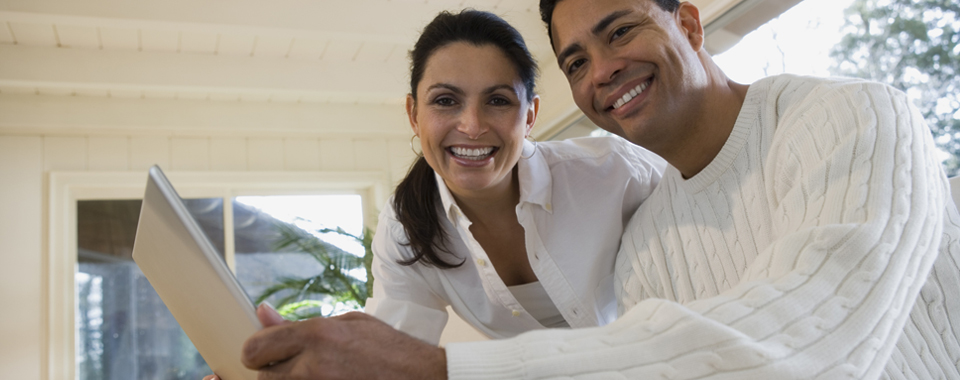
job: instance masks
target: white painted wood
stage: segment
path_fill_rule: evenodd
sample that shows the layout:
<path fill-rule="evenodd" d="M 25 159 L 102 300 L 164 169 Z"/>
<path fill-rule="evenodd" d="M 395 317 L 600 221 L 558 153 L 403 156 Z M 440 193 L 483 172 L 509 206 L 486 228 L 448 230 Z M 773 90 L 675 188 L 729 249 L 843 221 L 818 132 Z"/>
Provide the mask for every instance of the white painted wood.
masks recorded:
<path fill-rule="evenodd" d="M 105 133 L 164 134 L 203 136 L 220 135 L 233 136 L 242 135 L 265 136 L 308 136 L 320 137 L 343 136 L 370 136 L 385 137 L 409 133 L 402 128 L 391 127 L 405 122 L 396 105 L 387 106 L 283 103 L 278 102 L 258 103 L 151 99 L 102 99 L 78 96 L 48 97 L 29 95 L 10 95 L 0 93 L 0 133 L 100 134 Z"/>
<path fill-rule="evenodd" d="M 9 28 L 12 32 L 15 42 L 19 45 L 39 47 L 57 47 L 57 42 L 52 23 L 25 23 L 12 21 L 8 23 Z"/>
<path fill-rule="evenodd" d="M 389 159 L 386 140 L 382 139 L 354 139 L 354 155 L 356 168 L 360 170 L 380 170 L 387 171 L 389 167 L 388 162 Z"/>
<path fill-rule="evenodd" d="M 327 62 L 354 62 L 357 55 L 362 45 L 363 41 L 341 40 L 331 40 L 327 45 L 321 58 L 323 60 Z"/>
<path fill-rule="evenodd" d="M 400 182 L 404 177 L 417 156 L 411 149 L 409 140 L 397 139 L 392 139 L 387 141 L 388 159 L 388 171 L 390 175 L 391 182 L 394 186 Z M 418 145 L 418 152 L 420 148 Z"/>
<path fill-rule="evenodd" d="M 160 30 L 145 28 L 140 30 L 140 38 L 142 50 L 146 52 L 158 52 L 175 53 L 179 51 L 179 32 L 171 30 Z"/>
<path fill-rule="evenodd" d="M 284 169 L 284 163 L 283 140 L 280 138 L 248 138 L 247 143 L 248 149 L 247 164 L 248 170 L 261 171 L 279 171 Z"/>
<path fill-rule="evenodd" d="M 218 35 L 215 33 L 209 32 L 183 31 L 180 34 L 180 53 L 192 53 L 213 55 L 216 50 Z"/>
<path fill-rule="evenodd" d="M 354 147 L 352 139 L 334 138 L 321 140 L 320 144 L 321 164 L 323 170 L 351 170 L 355 169 Z"/>
<path fill-rule="evenodd" d="M 164 136 L 132 136 L 130 139 L 130 169 L 142 171 L 149 169 L 152 165 L 158 165 L 164 168 L 169 168 L 171 162 L 170 155 L 171 151 L 169 138 Z"/>
<path fill-rule="evenodd" d="M 6 20 L 1 18 L 0 19 L 0 43 L 7 44 L 13 44 L 15 41 Z"/>
<path fill-rule="evenodd" d="M 0 224 L 0 258 L 4 262 L 0 267 L 0 298 L 8 307 L 6 312 L 0 314 L 0 367 L 3 373 L 2 377 L 12 379 L 42 379 L 43 365 L 41 361 L 44 344 L 42 337 L 45 305 L 47 298 L 43 293 L 40 274 L 45 271 L 42 267 L 43 199 L 43 140 L 38 136 L 0 136 Z"/>
<path fill-rule="evenodd" d="M 241 171 L 247 169 L 247 139 L 240 137 L 228 138 L 230 137 L 217 137 L 210 139 L 210 169 L 220 171 Z"/>
<path fill-rule="evenodd" d="M 305 138 L 286 138 L 284 141 L 284 166 L 286 170 L 309 171 L 317 171 L 321 169 L 320 160 L 320 144 L 317 139 Z"/>
<path fill-rule="evenodd" d="M 324 40 L 301 38 L 296 38 L 294 41 L 289 54 L 289 58 L 293 59 L 314 60 L 319 60 L 327 45 L 328 41 Z"/>
<path fill-rule="evenodd" d="M 140 38 L 138 30 L 126 28 L 102 27 L 99 28 L 100 34 L 100 39 L 102 43 L 103 49 L 107 50 L 140 51 Z"/>
<path fill-rule="evenodd" d="M 256 46 L 251 56 L 265 58 L 286 58 L 286 57 L 290 50 L 293 38 L 289 37 L 273 36 L 258 36 Z"/>
<path fill-rule="evenodd" d="M 171 164 L 170 166 L 171 170 L 184 171 L 196 171 L 209 170 L 210 164 L 210 153 L 209 149 L 210 145 L 209 138 L 197 137 L 174 137 L 170 139 L 171 149 Z"/>
<path fill-rule="evenodd" d="M 254 46 L 256 38 L 256 35 L 230 34 L 220 34 L 217 49 L 217 55 L 235 56 L 250 57 L 254 50 Z"/>
<path fill-rule="evenodd" d="M 44 170 L 87 170 L 87 139 L 84 137 L 72 137 L 48 136 L 43 139 L 43 155 Z"/>
<path fill-rule="evenodd" d="M 390 55 L 397 49 L 403 50 L 405 45 L 395 44 L 396 43 L 369 41 L 371 42 L 364 42 L 357 54 L 355 61 L 360 62 L 386 62 Z"/>
<path fill-rule="evenodd" d="M 391 99 L 407 91 L 403 83 L 408 70 L 406 65 L 389 65 L 384 62 L 352 62 L 360 48 L 360 42 L 352 42 L 345 46 L 332 43 L 326 49 L 322 64 L 312 60 L 253 58 L 242 56 L 214 55 L 215 37 L 207 50 L 194 49 L 180 54 L 175 54 L 146 51 L 101 51 L 86 49 L 55 49 L 15 45 L 0 45 L 0 56 L 5 60 L 0 70 L 0 84 L 36 82 L 40 77 L 45 84 L 115 84 L 134 83 L 139 90 L 160 88 L 196 91 L 200 88 L 220 92 L 317 92 L 335 94 L 351 94 L 368 93 Z M 330 52 L 341 58 L 330 59 Z"/>
<path fill-rule="evenodd" d="M 86 26 L 68 25 L 57 25 L 55 26 L 60 43 L 62 48 L 73 48 L 96 49 L 100 49 L 100 41 L 97 28 Z"/>
<path fill-rule="evenodd" d="M 107 171 L 120 171 L 129 169 L 130 163 L 129 138 L 121 136 L 116 137 L 94 136 L 88 137 L 88 170 Z"/>

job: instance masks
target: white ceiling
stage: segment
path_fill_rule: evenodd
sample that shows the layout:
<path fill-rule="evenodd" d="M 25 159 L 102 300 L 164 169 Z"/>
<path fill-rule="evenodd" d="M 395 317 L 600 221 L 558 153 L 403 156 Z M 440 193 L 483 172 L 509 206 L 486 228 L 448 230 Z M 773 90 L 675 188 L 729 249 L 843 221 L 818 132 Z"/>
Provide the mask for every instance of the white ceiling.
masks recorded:
<path fill-rule="evenodd" d="M 228 132 L 234 124 L 247 131 L 275 132 L 292 129 L 322 133 L 350 133 L 343 120 L 355 119 L 378 125 L 359 128 L 364 133 L 408 134 L 400 105 L 409 85 L 407 53 L 423 25 L 441 10 L 457 10 L 467 7 L 496 12 L 520 30 L 541 64 L 542 74 L 539 89 L 544 102 L 538 129 L 542 134 L 572 123 L 579 116 L 556 64 L 537 10 L 537 0 L 171 0 L 0 0 L 0 132 L 40 130 L 46 133 L 65 130 L 130 127 L 153 128 L 217 128 Z M 706 23 L 718 18 L 742 0 L 695 0 Z M 292 112 L 309 114 L 290 121 L 290 125 L 277 127 L 276 117 Z M 234 115 L 239 109 L 250 114 L 240 120 Z M 40 116 L 36 113 L 65 114 L 61 116 Z M 176 121 L 168 116 L 171 112 L 180 115 Z M 792 0 L 760 0 L 768 2 L 783 2 Z M 122 110 L 137 109 L 136 115 Z"/>

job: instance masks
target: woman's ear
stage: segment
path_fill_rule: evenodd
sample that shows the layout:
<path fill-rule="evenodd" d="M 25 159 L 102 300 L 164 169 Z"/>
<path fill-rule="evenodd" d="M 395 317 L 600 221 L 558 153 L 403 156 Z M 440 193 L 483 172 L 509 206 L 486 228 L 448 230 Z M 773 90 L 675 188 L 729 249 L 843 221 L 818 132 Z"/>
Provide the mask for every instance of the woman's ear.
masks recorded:
<path fill-rule="evenodd" d="M 410 93 L 406 97 L 406 110 L 411 127 L 415 135 L 419 136 L 419 128 L 416 117 L 416 101 Z"/>
<path fill-rule="evenodd" d="M 531 101 L 527 110 L 527 115 L 525 129 L 526 127 L 525 136 L 529 136 L 535 124 L 539 111 L 539 107 L 540 99 L 539 95 L 534 95 Z"/>

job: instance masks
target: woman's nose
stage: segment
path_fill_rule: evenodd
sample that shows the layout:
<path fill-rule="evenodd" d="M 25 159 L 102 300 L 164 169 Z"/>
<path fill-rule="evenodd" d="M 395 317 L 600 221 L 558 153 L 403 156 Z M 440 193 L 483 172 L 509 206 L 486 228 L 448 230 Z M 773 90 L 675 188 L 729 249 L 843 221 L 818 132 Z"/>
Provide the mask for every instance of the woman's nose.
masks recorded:
<path fill-rule="evenodd" d="M 469 138 L 474 140 L 478 138 L 487 131 L 480 108 L 476 106 L 467 106 L 461 114 L 457 130 L 465 134 Z"/>

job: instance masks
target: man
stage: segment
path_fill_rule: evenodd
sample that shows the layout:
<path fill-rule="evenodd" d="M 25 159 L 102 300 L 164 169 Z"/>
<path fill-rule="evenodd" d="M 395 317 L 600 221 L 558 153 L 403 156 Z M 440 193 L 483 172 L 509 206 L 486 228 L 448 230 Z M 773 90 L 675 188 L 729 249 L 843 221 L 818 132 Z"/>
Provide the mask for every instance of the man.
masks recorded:
<path fill-rule="evenodd" d="M 922 118 L 901 92 L 874 83 L 779 76 L 746 86 L 731 82 L 703 50 L 703 29 L 695 6 L 670 0 L 543 0 L 540 5 L 561 68 L 566 74 L 578 106 L 594 123 L 664 157 L 671 164 L 661 183 L 634 216 L 624 236 L 616 268 L 621 317 L 609 326 L 576 330 L 543 330 L 504 340 L 449 345 L 445 350 L 431 347 L 360 314 L 284 325 L 266 309 L 260 311 L 267 327 L 246 342 L 244 361 L 264 378 L 450 378 L 454 379 L 573 378 L 711 378 L 740 379 L 847 378 L 959 378 L 960 274 L 960 220 Z"/>

